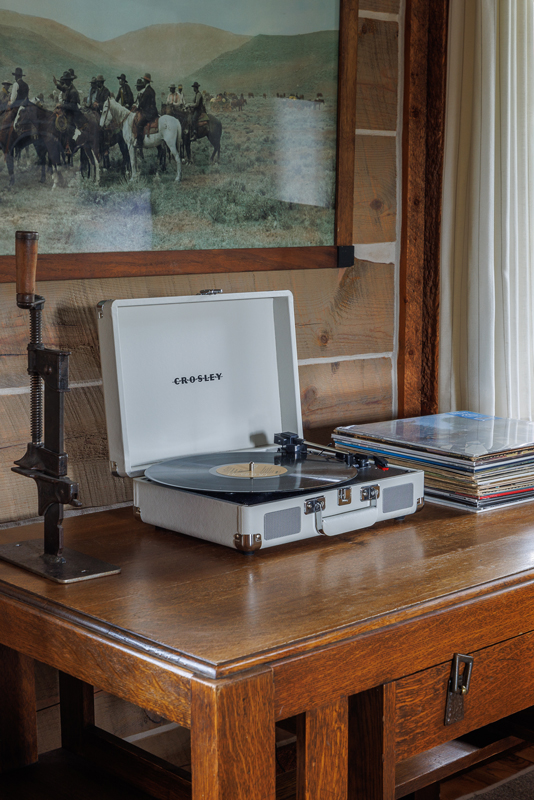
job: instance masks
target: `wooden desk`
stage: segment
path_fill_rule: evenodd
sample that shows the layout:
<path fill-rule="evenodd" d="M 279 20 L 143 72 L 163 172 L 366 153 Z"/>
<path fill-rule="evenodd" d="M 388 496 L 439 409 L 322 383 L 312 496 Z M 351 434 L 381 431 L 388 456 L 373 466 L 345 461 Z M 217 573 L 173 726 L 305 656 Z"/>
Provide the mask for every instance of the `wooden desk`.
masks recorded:
<path fill-rule="evenodd" d="M 155 797 L 200 800 L 275 800 L 275 722 L 292 718 L 298 734 L 298 766 L 295 778 L 299 800 L 394 800 L 452 771 L 455 758 L 461 766 L 477 759 L 477 745 L 457 741 L 447 749 L 443 744 L 534 704 L 534 504 L 475 516 L 428 505 L 420 514 L 331 539 L 319 538 L 247 556 L 219 546 L 151 528 L 133 519 L 130 508 L 67 519 L 66 545 L 123 567 L 121 575 L 63 587 L 0 562 L 0 641 L 1 667 L 0 764 L 5 770 L 37 761 L 32 658 L 61 670 L 62 740 L 68 756 L 64 774 L 77 767 L 77 756 L 88 756 Z M 147 756 L 135 761 L 135 748 L 100 731 L 93 726 L 92 689 L 94 685 L 191 729 L 192 789 L 187 775 Z M 474 668 L 463 721 L 444 726 L 446 692 L 453 653 L 475 654 Z M 36 525 L 3 531 L 2 542 L 38 537 L 42 529 Z M 0 775 L 0 788 L 20 785 L 35 766 Z M 520 740 L 486 739 L 482 755 Z M 278 786 L 278 797 L 293 796 L 286 775 Z M 35 793 L 16 792 L 12 797 L 42 799 Z M 129 789 L 123 797 L 147 797 Z M 43 763 L 60 759 L 58 752 Z"/>

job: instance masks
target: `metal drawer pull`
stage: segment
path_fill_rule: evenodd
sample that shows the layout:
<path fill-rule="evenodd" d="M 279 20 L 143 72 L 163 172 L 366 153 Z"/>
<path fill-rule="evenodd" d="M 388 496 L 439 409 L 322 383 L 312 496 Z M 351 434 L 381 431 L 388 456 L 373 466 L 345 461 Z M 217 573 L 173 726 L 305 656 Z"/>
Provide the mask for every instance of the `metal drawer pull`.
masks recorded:
<path fill-rule="evenodd" d="M 463 699 L 469 689 L 474 660 L 472 657 L 456 653 L 453 658 L 450 678 L 448 684 L 447 698 L 444 724 L 449 725 L 462 720 L 464 717 L 464 706 Z M 462 663 L 464 666 L 463 672 L 460 671 Z"/>

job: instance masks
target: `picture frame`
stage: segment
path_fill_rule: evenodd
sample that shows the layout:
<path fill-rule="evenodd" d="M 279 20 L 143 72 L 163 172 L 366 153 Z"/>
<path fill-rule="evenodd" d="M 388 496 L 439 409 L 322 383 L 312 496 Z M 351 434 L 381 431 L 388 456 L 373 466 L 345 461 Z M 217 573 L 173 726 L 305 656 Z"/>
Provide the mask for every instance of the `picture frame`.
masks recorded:
<path fill-rule="evenodd" d="M 271 270 L 332 268 L 347 266 L 353 263 L 352 233 L 353 229 L 355 136 L 356 132 L 356 71 L 359 0 L 340 0 L 337 103 L 336 166 L 334 242 L 331 246 L 252 248 L 237 249 L 148 251 L 81 253 L 39 254 L 39 280 L 63 280 L 160 275 L 226 273 Z M 15 256 L 0 256 L 0 282 L 11 282 L 15 280 Z"/>

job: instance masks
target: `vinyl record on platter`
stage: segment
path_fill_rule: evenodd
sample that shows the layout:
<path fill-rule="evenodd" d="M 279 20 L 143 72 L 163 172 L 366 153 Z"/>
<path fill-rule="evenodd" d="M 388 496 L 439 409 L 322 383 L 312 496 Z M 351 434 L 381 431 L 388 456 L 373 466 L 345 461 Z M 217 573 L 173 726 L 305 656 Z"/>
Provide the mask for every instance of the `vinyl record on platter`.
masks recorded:
<path fill-rule="evenodd" d="M 163 485 L 196 491 L 228 492 L 237 493 L 295 492 L 329 488 L 337 484 L 349 481 L 357 476 L 358 470 L 336 459 L 319 455 L 308 455 L 305 459 L 292 460 L 276 452 L 250 452 L 226 452 L 182 457 L 167 460 L 153 465 L 146 470 L 145 475 L 148 479 Z"/>

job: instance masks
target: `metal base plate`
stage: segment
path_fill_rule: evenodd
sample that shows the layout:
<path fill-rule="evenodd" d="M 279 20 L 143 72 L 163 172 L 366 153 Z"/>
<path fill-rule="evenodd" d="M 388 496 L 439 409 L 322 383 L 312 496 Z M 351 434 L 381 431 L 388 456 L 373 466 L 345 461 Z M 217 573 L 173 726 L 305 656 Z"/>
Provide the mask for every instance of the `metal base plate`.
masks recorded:
<path fill-rule="evenodd" d="M 0 545 L 0 559 L 61 584 L 77 582 L 120 573 L 120 568 L 103 561 L 65 547 L 61 557 L 50 556 L 44 554 L 43 539 Z"/>

